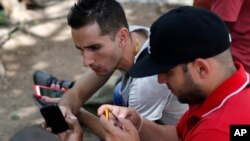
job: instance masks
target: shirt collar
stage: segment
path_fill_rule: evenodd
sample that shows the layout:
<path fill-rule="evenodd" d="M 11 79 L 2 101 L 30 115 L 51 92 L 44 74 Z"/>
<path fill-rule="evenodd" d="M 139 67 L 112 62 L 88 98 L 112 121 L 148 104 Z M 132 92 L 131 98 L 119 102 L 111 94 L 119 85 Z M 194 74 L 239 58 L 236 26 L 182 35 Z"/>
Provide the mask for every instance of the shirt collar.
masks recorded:
<path fill-rule="evenodd" d="M 221 107 L 222 107 L 225 102 L 231 97 L 237 94 L 247 86 L 249 82 L 249 77 L 247 73 L 245 71 L 243 67 L 240 63 L 235 63 L 236 69 L 237 67 L 237 72 L 234 74 L 221 85 L 211 93 L 208 97 L 201 105 L 192 107 L 194 108 L 193 116 L 194 116 L 200 119 L 203 117 L 204 117 L 215 111 Z"/>

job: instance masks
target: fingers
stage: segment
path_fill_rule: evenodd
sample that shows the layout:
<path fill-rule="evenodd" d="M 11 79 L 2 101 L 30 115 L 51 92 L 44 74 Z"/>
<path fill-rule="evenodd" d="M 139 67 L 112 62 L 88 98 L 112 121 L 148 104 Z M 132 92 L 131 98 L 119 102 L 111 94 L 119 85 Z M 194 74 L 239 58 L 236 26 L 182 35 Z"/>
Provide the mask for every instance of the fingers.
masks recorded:
<path fill-rule="evenodd" d="M 57 135 L 60 140 L 64 141 L 66 137 L 67 131 L 66 132 L 58 133 Z"/>
<path fill-rule="evenodd" d="M 100 116 L 105 113 L 105 109 L 109 109 L 109 110 L 114 116 L 118 118 L 118 117 L 125 118 L 128 116 L 130 110 L 128 109 L 130 108 L 128 108 L 117 106 L 106 104 L 103 105 L 98 108 L 98 115 Z"/>
<path fill-rule="evenodd" d="M 57 134 L 60 140 L 67 141 L 73 141 L 73 140 L 75 141 L 82 140 L 83 136 L 83 132 L 78 120 L 73 114 L 67 114 L 67 116 L 65 118 L 66 123 L 68 124 L 69 128 L 68 130 L 62 133 Z"/>
<path fill-rule="evenodd" d="M 122 124 L 121 128 L 116 126 L 109 121 L 107 121 L 103 115 L 100 117 L 100 121 L 102 126 L 105 131 L 105 140 L 108 141 L 115 141 L 113 140 L 126 141 L 128 140 L 133 141 L 139 141 L 139 135 L 136 129 L 133 125 L 131 121 L 127 119 L 121 118 L 119 118 L 120 123 Z"/>
<path fill-rule="evenodd" d="M 108 121 L 106 120 L 104 115 L 103 114 L 100 118 L 100 121 L 102 126 L 107 133 L 112 133 L 118 130 L 119 128 L 119 130 L 121 129 L 114 125 L 115 124 L 111 121 Z"/>
<path fill-rule="evenodd" d="M 78 120 L 75 116 L 71 115 L 72 116 L 67 116 L 67 118 L 65 120 L 69 126 L 69 127 L 73 132 L 80 133 L 82 132 L 82 130 Z"/>
<path fill-rule="evenodd" d="M 142 119 L 140 115 L 133 109 L 131 108 L 117 106 L 111 105 L 104 104 L 106 105 L 102 105 L 98 110 L 98 114 L 99 116 L 103 114 L 106 108 L 108 108 L 111 114 L 109 115 L 113 115 L 115 118 L 112 119 L 112 116 L 110 116 L 110 119 L 115 120 L 122 118 L 125 119 L 129 119 L 137 128 L 138 130 L 141 126 L 142 120 L 140 119 Z M 120 122 L 117 122 L 117 124 L 118 126 Z"/>
<path fill-rule="evenodd" d="M 61 88 L 60 83 L 60 81 L 59 81 L 54 80 L 54 82 L 53 80 L 50 87 L 52 88 L 59 89 Z"/>
<path fill-rule="evenodd" d="M 45 121 L 43 123 L 42 121 L 41 127 L 45 129 L 49 132 L 52 132 L 52 128 L 48 126 L 47 125 Z"/>
<path fill-rule="evenodd" d="M 101 106 L 98 108 L 97 114 L 100 116 L 104 114 L 106 108 L 108 108 L 110 111 L 111 107 L 109 107 L 113 105 L 105 104 Z"/>
<path fill-rule="evenodd" d="M 61 98 L 53 98 L 45 96 L 43 96 L 42 95 L 41 100 L 48 104 L 58 104 L 60 99 Z"/>
<path fill-rule="evenodd" d="M 119 118 L 120 123 L 121 121 L 122 126 L 122 130 L 126 131 L 133 134 L 138 134 L 137 130 L 131 121 L 127 119 L 121 118 Z"/>
<path fill-rule="evenodd" d="M 124 137 L 128 140 L 138 141 L 140 140 L 138 132 L 136 128 L 130 120 L 122 118 L 119 119 L 119 120 L 122 124 L 122 130 L 126 132 L 127 133 L 127 137 Z"/>
<path fill-rule="evenodd" d="M 59 107 L 62 113 L 65 118 L 65 119 L 69 117 L 70 118 L 75 117 L 76 119 L 76 117 L 68 107 L 60 105 Z"/>
<path fill-rule="evenodd" d="M 61 87 L 60 81 L 58 81 L 54 80 L 54 82 L 53 80 L 50 86 L 51 88 L 60 89 L 64 91 L 66 91 L 66 87 L 65 89 L 62 85 Z"/>
<path fill-rule="evenodd" d="M 60 109 L 64 117 L 67 118 L 67 116 L 74 116 L 70 110 L 66 107 L 61 105 L 62 106 L 59 106 Z"/>

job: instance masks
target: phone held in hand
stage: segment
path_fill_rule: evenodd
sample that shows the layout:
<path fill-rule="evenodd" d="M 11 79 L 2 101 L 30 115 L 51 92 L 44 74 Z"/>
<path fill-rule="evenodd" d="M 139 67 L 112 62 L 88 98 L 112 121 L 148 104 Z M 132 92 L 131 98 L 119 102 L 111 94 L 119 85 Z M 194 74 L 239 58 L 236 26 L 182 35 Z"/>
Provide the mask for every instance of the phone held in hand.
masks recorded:
<path fill-rule="evenodd" d="M 51 127 L 52 128 L 52 132 L 56 134 L 63 132 L 69 129 L 69 127 L 65 120 L 65 119 L 59 107 L 54 105 L 45 105 L 47 106 L 43 106 L 40 110 L 40 111 L 46 122 L 47 126 Z"/>
<path fill-rule="evenodd" d="M 57 89 L 45 86 L 38 85 L 34 85 L 34 92 L 35 96 L 39 99 L 43 96 L 49 96 L 47 97 L 57 98 L 62 96 L 65 91 L 60 89 Z"/>
<path fill-rule="evenodd" d="M 40 85 L 34 85 L 33 90 L 33 95 L 32 97 L 35 104 L 40 108 L 44 106 L 50 104 L 48 103 L 47 103 L 40 99 L 43 97 L 41 96 L 45 96 L 53 98 L 59 98 L 64 94 L 65 90 L 54 88 L 49 87 Z"/>

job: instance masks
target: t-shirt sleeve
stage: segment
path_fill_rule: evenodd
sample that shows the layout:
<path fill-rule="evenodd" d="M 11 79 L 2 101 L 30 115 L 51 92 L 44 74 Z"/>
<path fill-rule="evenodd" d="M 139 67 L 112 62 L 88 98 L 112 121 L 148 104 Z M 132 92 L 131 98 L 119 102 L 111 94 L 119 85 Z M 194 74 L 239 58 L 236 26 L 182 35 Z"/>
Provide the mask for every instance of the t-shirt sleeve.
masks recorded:
<path fill-rule="evenodd" d="M 179 119 L 186 110 L 187 109 L 187 105 L 185 104 L 181 104 L 178 100 L 172 93 L 165 84 L 159 84 L 157 78 L 156 74 L 155 76 L 151 76 L 137 79 L 138 78 L 133 78 L 133 80 L 130 86 L 129 103 L 129 107 L 133 107 L 134 108 L 144 117 L 152 121 L 159 120 L 163 123 L 166 124 L 170 124 L 175 125 Z"/>
<path fill-rule="evenodd" d="M 215 13 L 219 15 L 224 21 L 229 22 L 233 22 L 237 21 L 242 5 L 244 1 L 245 0 L 214 0 L 212 4 L 211 10 Z"/>
<path fill-rule="evenodd" d="M 140 114 L 142 116 L 152 121 L 160 119 L 162 117 L 162 113 L 166 104 L 168 94 L 170 93 L 167 87 L 168 86 L 160 85 L 157 81 L 157 77 L 155 76 L 149 76 L 151 77 L 137 78 L 133 78 L 133 80 L 130 86 L 129 100 L 129 107 L 132 107 L 136 109 Z"/>

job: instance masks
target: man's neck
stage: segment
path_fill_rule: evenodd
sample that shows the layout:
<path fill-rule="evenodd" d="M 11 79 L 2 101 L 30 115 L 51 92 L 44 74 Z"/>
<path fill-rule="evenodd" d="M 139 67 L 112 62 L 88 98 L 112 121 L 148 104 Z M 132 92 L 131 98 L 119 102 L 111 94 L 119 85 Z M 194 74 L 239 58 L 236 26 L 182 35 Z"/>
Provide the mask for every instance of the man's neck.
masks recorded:
<path fill-rule="evenodd" d="M 122 70 L 127 72 L 131 68 L 134 63 L 134 58 L 135 56 L 138 52 L 147 39 L 147 37 L 146 33 L 142 30 L 137 30 L 132 32 L 131 33 L 130 40 L 127 41 L 127 45 L 124 49 L 123 53 L 122 58 L 119 64 L 118 69 Z"/>

